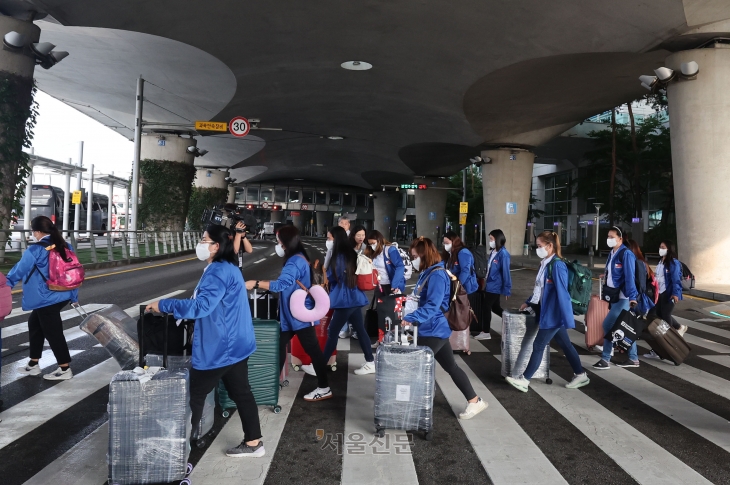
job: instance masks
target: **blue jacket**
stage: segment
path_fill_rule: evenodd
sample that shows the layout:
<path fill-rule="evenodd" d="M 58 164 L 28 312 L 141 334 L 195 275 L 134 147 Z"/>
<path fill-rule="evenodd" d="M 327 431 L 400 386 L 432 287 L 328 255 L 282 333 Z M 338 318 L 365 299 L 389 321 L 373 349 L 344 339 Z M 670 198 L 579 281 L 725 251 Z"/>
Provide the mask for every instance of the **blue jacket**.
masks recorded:
<path fill-rule="evenodd" d="M 439 262 L 422 272 L 417 283 L 416 290 L 420 291 L 419 308 L 405 318 L 406 322 L 418 322 L 418 335 L 422 337 L 435 337 L 444 339 L 450 337 L 452 331 L 444 314 L 444 309 L 449 308 L 450 288 L 450 279 L 446 271 L 435 271 L 438 268 L 444 268 L 444 262 Z M 424 288 L 422 286 L 430 274 L 435 272 L 428 280 Z"/>
<path fill-rule="evenodd" d="M 606 275 L 611 271 L 613 282 L 612 288 L 619 288 L 622 292 L 629 300 L 636 301 L 638 293 L 635 283 L 635 272 L 636 258 L 632 251 L 627 246 L 623 245 L 618 249 L 613 261 L 611 268 L 608 267 L 611 260 L 611 254 L 609 254 L 606 265 Z M 606 283 L 608 283 L 608 276 L 606 276 Z"/>
<path fill-rule="evenodd" d="M 510 267 L 511 257 L 508 251 L 504 247 L 497 252 L 489 269 L 486 282 L 486 292 L 510 296 L 512 284 L 511 278 Z M 488 258 L 492 257 L 493 253 L 489 254 Z"/>
<path fill-rule="evenodd" d="M 669 265 L 664 264 L 664 274 L 666 289 L 666 291 L 671 291 L 671 296 L 677 296 L 681 301 L 683 298 L 683 291 L 681 282 L 682 278 L 682 271 L 680 262 L 676 259 L 673 259 Z"/>
<path fill-rule="evenodd" d="M 78 301 L 78 289 L 67 291 L 51 291 L 40 274 L 47 276 L 49 272 L 49 257 L 48 252 L 42 244 L 31 244 L 22 256 L 20 260 L 10 271 L 7 275 L 7 285 L 12 288 L 19 282 L 23 281 L 23 293 L 21 306 L 23 310 L 32 310 L 48 306 L 69 300 L 73 303 Z M 36 265 L 37 269 L 26 283 L 26 279 Z M 50 242 L 50 236 L 46 236 L 40 241 Z M 67 246 L 72 250 L 71 245 Z"/>
<path fill-rule="evenodd" d="M 330 285 L 330 308 L 336 309 L 339 308 L 349 308 L 362 307 L 368 304 L 368 300 L 363 291 L 356 287 L 352 288 L 348 287 L 346 283 L 345 266 L 345 260 L 344 256 L 340 255 L 335 262 L 331 263 L 327 271 L 327 275 Z"/>
<path fill-rule="evenodd" d="M 383 249 L 384 259 L 389 279 L 391 283 L 391 290 L 399 289 L 401 292 L 405 292 L 405 277 L 404 279 L 405 267 L 403 261 L 398 250 L 395 246 L 389 246 Z"/>
<path fill-rule="evenodd" d="M 456 259 L 452 253 L 449 259 L 449 269 L 454 276 L 458 277 L 467 294 L 471 294 L 478 290 L 478 284 L 474 264 L 474 258 L 471 252 L 468 249 L 464 248 L 457 253 Z M 508 279 L 509 277 L 509 263 L 508 265 Z M 511 278 L 510 281 L 510 288 L 511 286 Z"/>
<path fill-rule="evenodd" d="M 296 281 L 298 280 L 308 288 L 311 288 L 311 276 L 309 263 L 302 254 L 291 256 L 286 262 L 278 279 L 270 282 L 270 291 L 279 293 L 279 316 L 282 331 L 294 331 L 319 324 L 319 321 L 313 322 L 303 322 L 293 317 L 290 310 L 289 304 L 290 298 L 294 291 L 300 288 Z M 308 298 L 305 300 L 307 305 L 312 305 Z"/>
<path fill-rule="evenodd" d="M 571 300 L 568 290 L 568 268 L 564 261 L 558 259 L 548 262 L 548 267 L 544 272 L 544 282 L 540 304 L 540 318 L 539 325 L 540 329 L 552 329 L 562 327 L 568 329 L 575 328 L 575 324 Z"/>
<path fill-rule="evenodd" d="M 193 299 L 164 299 L 159 302 L 160 311 L 173 314 L 178 319 L 195 319 L 192 349 L 192 365 L 194 369 L 201 370 L 215 369 L 235 364 L 249 357 L 256 349 L 254 330 L 249 305 L 246 297 L 244 281 L 239 268 L 235 265 L 227 262 L 215 262 L 208 265 L 197 285 Z"/>

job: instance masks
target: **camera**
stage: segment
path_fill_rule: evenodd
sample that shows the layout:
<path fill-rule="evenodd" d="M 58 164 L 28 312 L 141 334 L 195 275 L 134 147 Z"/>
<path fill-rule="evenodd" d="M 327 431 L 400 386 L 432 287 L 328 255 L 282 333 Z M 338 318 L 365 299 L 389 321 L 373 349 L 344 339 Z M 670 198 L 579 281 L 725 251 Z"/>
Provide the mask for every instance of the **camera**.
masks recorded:
<path fill-rule="evenodd" d="M 206 226 L 210 224 L 223 226 L 238 233 L 246 232 L 252 235 L 256 230 L 258 221 L 252 214 L 239 207 L 234 204 L 227 204 L 221 207 L 216 206 L 210 209 L 205 210 L 201 219 L 202 224 Z M 237 222 L 242 222 L 246 226 L 244 230 L 236 228 Z"/>

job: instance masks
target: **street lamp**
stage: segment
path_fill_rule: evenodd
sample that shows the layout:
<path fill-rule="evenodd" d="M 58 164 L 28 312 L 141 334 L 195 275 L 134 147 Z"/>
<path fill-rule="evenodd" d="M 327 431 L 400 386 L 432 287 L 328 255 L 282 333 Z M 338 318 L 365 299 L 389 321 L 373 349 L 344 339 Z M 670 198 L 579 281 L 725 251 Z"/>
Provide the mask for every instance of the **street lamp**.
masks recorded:
<path fill-rule="evenodd" d="M 592 268 L 594 267 L 594 255 L 598 253 L 598 247 L 600 224 L 600 209 L 603 203 L 595 203 L 593 204 L 596 209 L 596 214 L 594 227 L 595 235 L 595 246 L 591 244 L 589 251 L 589 267 Z"/>

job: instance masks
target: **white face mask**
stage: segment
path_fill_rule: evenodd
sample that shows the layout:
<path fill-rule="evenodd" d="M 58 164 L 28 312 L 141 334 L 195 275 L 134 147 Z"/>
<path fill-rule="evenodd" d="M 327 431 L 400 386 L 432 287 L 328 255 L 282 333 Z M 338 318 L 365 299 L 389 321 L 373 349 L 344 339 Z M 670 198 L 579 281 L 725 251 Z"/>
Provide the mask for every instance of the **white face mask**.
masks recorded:
<path fill-rule="evenodd" d="M 280 245 L 276 245 L 275 247 L 275 251 L 276 253 L 279 257 L 283 257 L 285 256 L 285 252 L 284 248 Z"/>
<path fill-rule="evenodd" d="M 31 234 L 30 238 L 32 242 L 38 242 L 38 238 L 34 235 Z"/>
<path fill-rule="evenodd" d="M 548 250 L 543 247 L 539 247 L 536 249 L 536 253 L 539 258 L 543 259 L 547 257 L 548 255 Z"/>
<path fill-rule="evenodd" d="M 660 247 L 659 251 L 659 255 L 662 257 L 666 256 L 668 251 L 667 249 L 661 249 Z"/>
<path fill-rule="evenodd" d="M 371 249 L 374 251 L 378 250 L 377 249 L 377 243 L 375 244 L 370 244 Z"/>
<path fill-rule="evenodd" d="M 448 252 L 450 252 L 452 248 L 452 244 L 445 244 L 444 246 L 444 250 Z"/>
<path fill-rule="evenodd" d="M 617 242 L 615 238 L 608 238 L 607 240 L 607 244 L 609 248 L 613 248 L 617 246 Z"/>
<path fill-rule="evenodd" d="M 421 262 L 420 257 L 418 257 L 414 259 L 413 258 L 412 263 L 413 268 L 415 271 L 419 271 Z"/>
<path fill-rule="evenodd" d="M 326 243 L 326 248 L 327 250 L 331 250 L 333 249 L 334 241 L 332 240 L 327 240 Z"/>
<path fill-rule="evenodd" d="M 207 261 L 210 257 L 210 255 L 209 244 L 205 243 L 198 243 L 196 246 L 196 254 L 199 260 L 203 261 Z"/>
<path fill-rule="evenodd" d="M 492 249 L 493 249 L 497 246 L 496 245 L 495 241 L 490 241 L 489 243 L 489 247 Z"/>

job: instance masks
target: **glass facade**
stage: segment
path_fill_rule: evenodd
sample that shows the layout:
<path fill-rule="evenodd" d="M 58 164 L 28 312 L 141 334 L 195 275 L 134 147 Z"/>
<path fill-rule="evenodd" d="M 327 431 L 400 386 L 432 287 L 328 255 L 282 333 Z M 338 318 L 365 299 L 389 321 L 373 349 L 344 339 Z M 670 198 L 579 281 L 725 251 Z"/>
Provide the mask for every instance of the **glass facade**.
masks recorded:
<path fill-rule="evenodd" d="M 566 241 L 568 216 L 571 212 L 571 205 L 572 201 L 570 183 L 571 181 L 569 172 L 552 176 L 545 179 L 545 184 L 544 207 L 545 213 L 542 218 L 544 230 L 554 230 L 555 222 L 563 224 L 563 230 L 561 235 L 561 241 Z"/>

